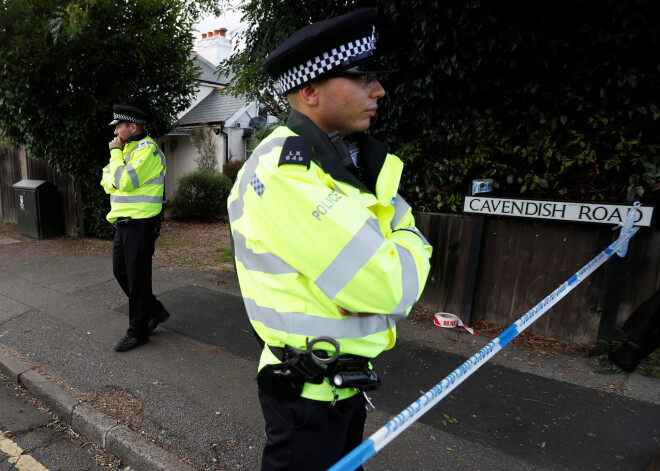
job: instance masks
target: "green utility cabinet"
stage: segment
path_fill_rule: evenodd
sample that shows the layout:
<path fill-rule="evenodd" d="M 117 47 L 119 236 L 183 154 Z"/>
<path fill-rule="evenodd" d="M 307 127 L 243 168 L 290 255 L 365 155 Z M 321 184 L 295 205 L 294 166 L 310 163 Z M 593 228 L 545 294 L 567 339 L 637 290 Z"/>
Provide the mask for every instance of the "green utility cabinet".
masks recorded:
<path fill-rule="evenodd" d="M 13 185 L 16 211 L 19 233 L 26 236 L 41 239 L 59 236 L 62 232 L 62 220 L 59 195 L 57 187 L 48 181 L 23 179 Z"/>

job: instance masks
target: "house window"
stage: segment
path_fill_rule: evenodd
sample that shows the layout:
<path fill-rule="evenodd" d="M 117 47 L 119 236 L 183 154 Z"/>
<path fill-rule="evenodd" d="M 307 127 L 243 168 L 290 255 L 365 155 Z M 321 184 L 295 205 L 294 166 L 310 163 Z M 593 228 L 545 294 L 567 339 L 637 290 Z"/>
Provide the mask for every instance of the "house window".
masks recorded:
<path fill-rule="evenodd" d="M 245 138 L 244 141 L 244 160 L 246 160 L 251 156 L 252 152 L 253 151 L 250 151 L 252 140 L 252 138 Z"/>

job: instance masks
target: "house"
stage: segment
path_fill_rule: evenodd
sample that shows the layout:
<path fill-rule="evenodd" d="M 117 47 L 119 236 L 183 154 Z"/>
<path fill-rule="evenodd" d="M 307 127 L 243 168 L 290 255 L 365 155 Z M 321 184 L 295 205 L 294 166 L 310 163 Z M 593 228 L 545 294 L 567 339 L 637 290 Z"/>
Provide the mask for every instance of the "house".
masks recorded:
<path fill-rule="evenodd" d="M 255 128 L 257 122 L 261 122 L 264 118 L 258 118 L 258 103 L 220 93 L 231 84 L 231 77 L 217 74 L 216 69 L 219 62 L 229 57 L 232 50 L 231 40 L 226 36 L 227 29 L 223 28 L 201 35 L 201 39 L 197 41 L 193 54 L 197 64 L 201 68 L 197 94 L 190 108 L 178 115 L 178 125 L 168 134 L 157 139 L 166 155 L 168 169 L 166 177 L 165 192 L 166 199 L 170 199 L 176 191 L 179 179 L 184 175 L 198 168 L 197 160 L 201 156 L 193 141 L 195 131 L 206 125 L 210 126 L 214 133 L 217 169 L 221 171 L 224 164 L 231 160 L 245 160 L 249 155 L 250 138 Z"/>

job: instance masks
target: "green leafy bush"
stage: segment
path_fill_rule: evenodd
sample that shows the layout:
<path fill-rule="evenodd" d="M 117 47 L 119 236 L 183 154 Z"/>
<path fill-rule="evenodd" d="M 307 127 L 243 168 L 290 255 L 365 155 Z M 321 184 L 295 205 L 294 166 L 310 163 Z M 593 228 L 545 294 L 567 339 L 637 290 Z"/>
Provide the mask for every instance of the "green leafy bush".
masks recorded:
<path fill-rule="evenodd" d="M 220 219 L 226 206 L 226 201 L 232 186 L 232 181 L 225 175 L 219 172 L 211 170 L 197 170 L 183 176 L 179 181 L 178 189 L 170 202 L 172 219 L 206 221 Z"/>
<path fill-rule="evenodd" d="M 388 0 L 380 1 L 383 25 L 378 47 L 385 52 L 386 60 L 398 66 L 400 72 L 382 77 L 387 94 L 372 132 L 389 143 L 390 148 L 407 162 L 401 192 L 420 210 L 458 212 L 474 178 L 494 178 L 496 195 L 587 201 L 660 203 L 660 69 L 657 58 L 660 53 L 660 9 L 652 0 L 625 0 L 595 4 L 586 0 L 545 2 L 506 2 L 470 1 L 427 2 L 421 9 L 421 0 Z M 407 40 L 398 39 L 391 31 L 406 31 Z"/>

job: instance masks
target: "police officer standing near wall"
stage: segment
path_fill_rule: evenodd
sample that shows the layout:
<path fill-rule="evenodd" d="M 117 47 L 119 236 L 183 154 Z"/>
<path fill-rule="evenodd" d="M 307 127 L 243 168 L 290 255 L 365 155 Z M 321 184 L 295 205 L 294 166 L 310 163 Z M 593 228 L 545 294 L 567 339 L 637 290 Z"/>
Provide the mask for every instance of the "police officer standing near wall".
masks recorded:
<path fill-rule="evenodd" d="M 125 336 L 114 344 L 114 350 L 121 352 L 130 350 L 147 342 L 149 333 L 171 316 L 152 293 L 152 258 L 155 248 L 155 242 L 160 233 L 166 164 L 165 156 L 151 137 L 146 134 L 144 128 L 148 115 L 133 106 L 114 105 L 114 120 L 109 124 L 115 126 L 115 138 L 109 143 L 110 162 L 103 170 L 101 185 L 110 196 L 111 208 L 106 219 L 114 225 L 115 231 L 113 246 L 113 273 L 129 300 L 129 328 Z"/>
<path fill-rule="evenodd" d="M 369 360 L 395 345 L 397 320 L 405 318 L 422 292 L 428 274 L 431 247 L 415 226 L 410 206 L 397 194 L 403 165 L 399 158 L 387 152 L 384 144 L 363 133 L 368 127 L 385 92 L 375 74 L 389 72 L 374 55 L 376 12 L 369 8 L 306 26 L 296 32 L 265 59 L 263 69 L 278 82 L 292 109 L 286 126 L 278 127 L 257 147 L 240 172 L 228 201 L 238 277 L 250 321 L 264 347 L 259 364 L 258 393 L 266 424 L 267 442 L 263 453 L 262 470 L 324 470 L 361 443 L 366 415 L 366 393 L 380 384 Z"/>

